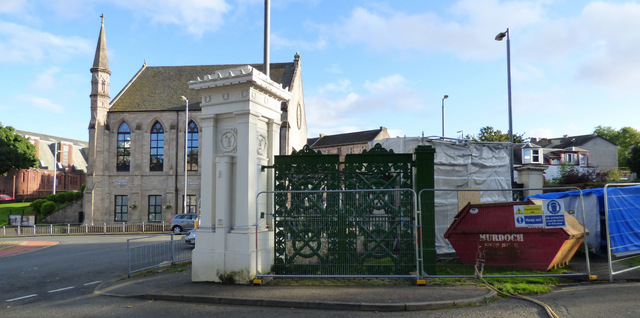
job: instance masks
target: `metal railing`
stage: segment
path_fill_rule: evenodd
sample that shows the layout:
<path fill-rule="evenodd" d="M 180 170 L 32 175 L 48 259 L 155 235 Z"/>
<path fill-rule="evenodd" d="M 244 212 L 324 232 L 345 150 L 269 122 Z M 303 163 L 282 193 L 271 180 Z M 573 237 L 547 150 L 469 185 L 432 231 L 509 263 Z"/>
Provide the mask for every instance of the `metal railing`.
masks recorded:
<path fill-rule="evenodd" d="M 145 270 L 167 264 L 173 264 L 180 262 L 191 260 L 192 254 L 193 246 L 186 243 L 183 235 L 177 236 L 172 233 L 168 234 L 140 237 L 127 240 L 127 251 L 128 259 L 127 263 L 128 273 L 128 278 L 133 273 Z M 162 240 L 159 242 L 156 240 Z"/>
<path fill-rule="evenodd" d="M 104 223 L 100 225 L 78 224 L 55 224 L 43 225 L 21 226 L 4 226 L 0 227 L 0 237 L 25 236 L 52 235 L 68 235 L 103 234 L 136 233 L 159 233 L 166 232 L 171 230 L 171 225 L 165 222 L 157 223 L 143 223 L 134 224 L 126 223 Z"/>

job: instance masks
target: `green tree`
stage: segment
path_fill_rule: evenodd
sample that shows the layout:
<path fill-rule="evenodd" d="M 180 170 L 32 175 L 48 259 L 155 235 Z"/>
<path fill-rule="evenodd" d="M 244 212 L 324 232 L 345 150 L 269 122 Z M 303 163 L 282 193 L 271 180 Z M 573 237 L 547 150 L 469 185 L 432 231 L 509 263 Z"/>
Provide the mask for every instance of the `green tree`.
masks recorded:
<path fill-rule="evenodd" d="M 38 214 L 41 212 L 41 206 L 46 202 L 48 202 L 48 200 L 44 199 L 37 199 L 30 204 L 30 206 L 33 210 L 35 212 Z"/>
<path fill-rule="evenodd" d="M 504 133 L 500 130 L 496 130 L 490 126 L 486 126 L 481 128 L 477 138 L 473 136 L 472 140 L 476 141 L 499 142 L 509 142 L 509 137 L 508 133 Z M 521 143 L 524 141 L 523 134 L 513 134 L 513 143 Z"/>
<path fill-rule="evenodd" d="M 624 127 L 618 130 L 616 130 L 611 127 L 597 126 L 594 130 L 594 134 L 596 134 L 607 139 L 612 142 L 616 143 L 618 146 L 617 150 L 618 154 L 618 166 L 621 167 L 627 166 L 630 155 L 630 151 L 632 147 L 640 143 L 640 131 L 637 130 L 631 127 Z"/>
<path fill-rule="evenodd" d="M 0 123 L 0 175 L 4 175 L 8 172 L 15 170 L 37 167 L 38 159 L 36 155 L 36 148 L 29 140 L 16 133 L 14 128 L 9 126 L 3 127 Z"/>
<path fill-rule="evenodd" d="M 640 145 L 635 145 L 635 146 L 631 148 L 627 162 L 627 166 L 629 167 L 630 171 L 634 172 L 638 175 L 640 175 Z"/>
<path fill-rule="evenodd" d="M 56 203 L 55 203 L 51 201 L 47 201 L 42 204 L 40 210 L 40 217 L 43 218 L 52 213 L 55 211 L 57 206 Z"/>

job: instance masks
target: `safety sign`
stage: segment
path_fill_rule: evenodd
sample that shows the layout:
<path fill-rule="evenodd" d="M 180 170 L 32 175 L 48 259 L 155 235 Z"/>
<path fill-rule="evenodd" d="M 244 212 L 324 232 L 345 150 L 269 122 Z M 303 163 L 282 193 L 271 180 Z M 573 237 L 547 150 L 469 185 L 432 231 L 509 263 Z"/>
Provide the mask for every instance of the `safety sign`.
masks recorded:
<path fill-rule="evenodd" d="M 563 201 L 557 200 L 543 200 L 544 220 L 545 228 L 562 228 L 566 226 L 565 212 L 564 207 Z"/>
<path fill-rule="evenodd" d="M 566 223 L 563 202 L 558 200 L 543 200 L 542 205 L 518 205 L 513 207 L 514 213 L 515 227 L 520 228 L 561 228 L 566 226 Z"/>
<path fill-rule="evenodd" d="M 519 205 L 514 207 L 514 218 L 516 227 L 544 227 L 543 218 L 542 206 L 534 205 Z"/>

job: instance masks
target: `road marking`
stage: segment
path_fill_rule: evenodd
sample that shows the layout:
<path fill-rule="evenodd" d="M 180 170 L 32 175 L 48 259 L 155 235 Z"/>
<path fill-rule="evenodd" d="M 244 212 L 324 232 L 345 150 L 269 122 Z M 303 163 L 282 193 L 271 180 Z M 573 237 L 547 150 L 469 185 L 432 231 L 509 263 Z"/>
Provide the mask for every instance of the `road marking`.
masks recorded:
<path fill-rule="evenodd" d="M 69 286 L 71 287 L 59 288 L 61 289 L 51 290 L 47 292 L 51 293 L 67 290 L 75 288 L 75 286 Z"/>
<path fill-rule="evenodd" d="M 102 283 L 102 281 L 93 281 L 95 282 L 85 283 L 84 286 L 87 286 L 97 284 Z"/>
<path fill-rule="evenodd" d="M 6 302 L 11 302 L 15 301 L 34 297 L 39 296 L 36 294 L 33 294 L 29 295 L 16 298 L 6 300 Z M 69 286 L 71 287 L 66 287 L 58 289 L 48 291 L 48 293 L 53 293 L 68 290 L 75 288 L 75 286 Z M 103 282 L 101 281 L 94 281 L 82 285 L 87 286 L 98 284 Z"/>
<path fill-rule="evenodd" d="M 6 301 L 6 302 L 10 302 L 24 299 L 29 298 L 35 297 L 38 295 L 36 294 L 31 294 L 33 295 L 29 295 L 21 297 L 11 299 L 7 300 Z"/>

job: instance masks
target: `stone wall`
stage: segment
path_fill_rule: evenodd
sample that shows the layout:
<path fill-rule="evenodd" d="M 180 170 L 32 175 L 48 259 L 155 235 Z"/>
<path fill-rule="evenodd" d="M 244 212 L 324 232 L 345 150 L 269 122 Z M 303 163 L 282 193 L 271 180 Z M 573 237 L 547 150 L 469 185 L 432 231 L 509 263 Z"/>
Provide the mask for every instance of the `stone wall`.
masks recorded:
<path fill-rule="evenodd" d="M 70 204 L 46 217 L 43 221 L 44 223 L 61 224 L 80 224 L 84 221 L 80 219 L 80 214 L 83 214 L 83 206 L 82 204 L 83 200 L 76 200 Z"/>

